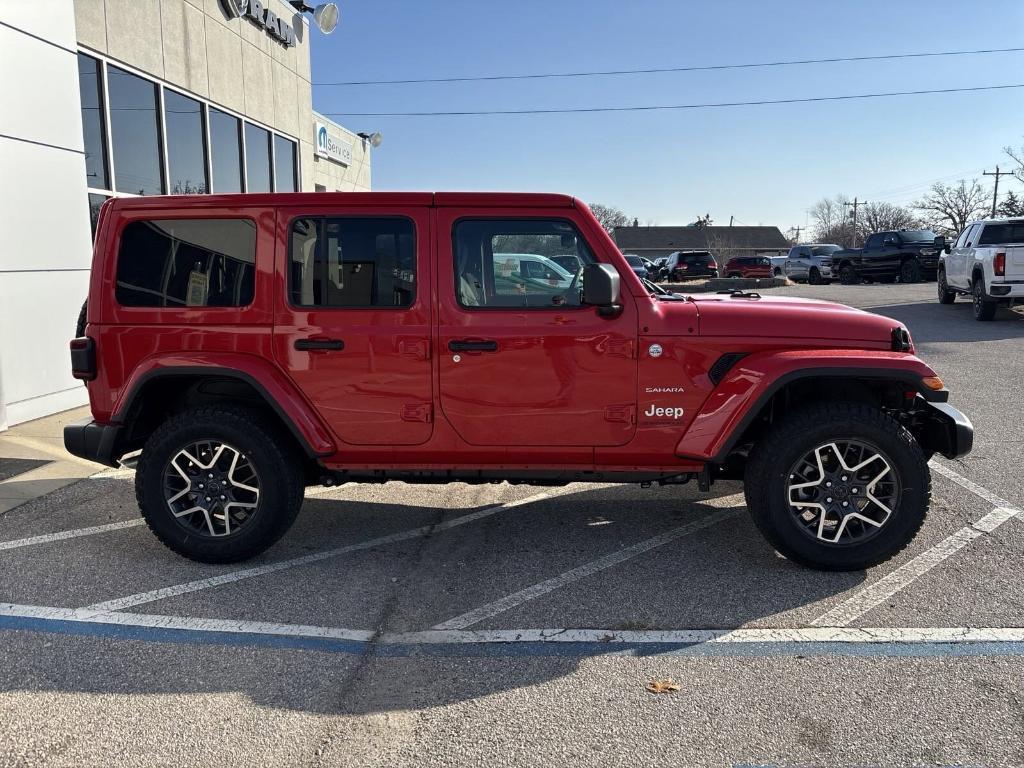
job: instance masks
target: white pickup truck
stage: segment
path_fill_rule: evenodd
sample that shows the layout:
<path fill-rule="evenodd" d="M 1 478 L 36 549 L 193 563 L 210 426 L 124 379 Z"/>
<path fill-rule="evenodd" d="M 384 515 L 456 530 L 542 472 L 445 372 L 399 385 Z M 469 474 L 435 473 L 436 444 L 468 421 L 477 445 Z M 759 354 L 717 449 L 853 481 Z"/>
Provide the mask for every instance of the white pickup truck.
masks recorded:
<path fill-rule="evenodd" d="M 1016 303 L 1024 303 L 1024 219 L 991 219 L 969 223 L 952 245 L 946 244 L 938 267 L 937 286 L 939 303 L 952 304 L 958 294 L 972 296 L 975 319 L 985 321 L 992 320 L 998 305 L 1011 306 Z"/>

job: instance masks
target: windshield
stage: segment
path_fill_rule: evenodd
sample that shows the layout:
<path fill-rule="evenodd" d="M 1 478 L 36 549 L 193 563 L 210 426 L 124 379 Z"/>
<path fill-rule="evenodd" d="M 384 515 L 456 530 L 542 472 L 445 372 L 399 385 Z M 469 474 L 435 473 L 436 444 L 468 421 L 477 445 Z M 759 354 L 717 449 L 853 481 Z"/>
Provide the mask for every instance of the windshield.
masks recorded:
<path fill-rule="evenodd" d="M 909 230 L 898 233 L 903 242 L 912 243 L 928 242 L 929 243 L 933 242 L 936 236 L 934 232 L 930 230 Z"/>
<path fill-rule="evenodd" d="M 830 255 L 842 249 L 837 245 L 823 245 L 821 246 L 813 246 L 811 249 L 814 256 L 825 256 Z"/>

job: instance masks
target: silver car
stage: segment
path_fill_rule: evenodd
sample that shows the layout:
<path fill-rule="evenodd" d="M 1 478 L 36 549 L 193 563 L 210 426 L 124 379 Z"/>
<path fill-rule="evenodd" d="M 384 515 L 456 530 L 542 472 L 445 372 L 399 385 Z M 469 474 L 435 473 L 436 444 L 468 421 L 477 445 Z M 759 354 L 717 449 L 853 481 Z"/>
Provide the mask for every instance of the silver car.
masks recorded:
<path fill-rule="evenodd" d="M 832 244 L 803 244 L 791 247 L 784 266 L 784 272 L 786 277 L 794 281 L 805 281 L 810 284 L 825 284 L 831 282 L 834 276 L 832 269 L 832 254 L 842 249 L 840 245 Z"/>

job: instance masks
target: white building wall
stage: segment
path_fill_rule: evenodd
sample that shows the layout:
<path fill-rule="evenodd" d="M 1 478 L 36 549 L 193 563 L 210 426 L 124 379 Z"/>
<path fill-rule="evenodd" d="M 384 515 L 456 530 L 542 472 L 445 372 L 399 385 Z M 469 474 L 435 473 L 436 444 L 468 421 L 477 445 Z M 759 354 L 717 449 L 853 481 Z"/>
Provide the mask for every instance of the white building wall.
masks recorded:
<path fill-rule="evenodd" d="M 0 110 L 0 231 L 5 239 L 0 250 L 0 429 L 87 402 L 85 388 L 70 376 L 68 347 L 87 288 L 92 245 L 88 213 L 78 83 L 73 0 L 3 0 L 0 4 L 0 93 L 4 94 L 5 109 Z"/>
<path fill-rule="evenodd" d="M 315 126 L 317 122 L 323 123 L 332 137 L 349 145 L 352 152 L 352 161 L 347 165 L 330 158 L 320 156 L 314 152 L 313 159 L 313 180 L 316 189 L 322 188 L 328 192 L 371 192 L 371 156 L 372 148 L 369 143 L 353 132 L 313 111 L 313 121 L 309 129 L 311 137 L 315 135 Z"/>

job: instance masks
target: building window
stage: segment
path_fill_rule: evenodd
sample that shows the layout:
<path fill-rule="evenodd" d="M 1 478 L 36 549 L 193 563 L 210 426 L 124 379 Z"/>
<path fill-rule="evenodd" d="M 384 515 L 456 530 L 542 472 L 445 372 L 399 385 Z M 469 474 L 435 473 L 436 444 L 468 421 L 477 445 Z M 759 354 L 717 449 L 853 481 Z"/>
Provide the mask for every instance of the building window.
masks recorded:
<path fill-rule="evenodd" d="M 95 188 L 109 188 L 107 162 L 100 64 L 97 60 L 79 53 L 78 59 L 80 96 L 86 166 L 87 186 Z"/>
<path fill-rule="evenodd" d="M 269 132 L 250 123 L 245 123 L 246 185 L 246 192 L 271 192 L 270 136 Z"/>
<path fill-rule="evenodd" d="M 159 194 L 163 191 L 159 126 L 157 107 L 157 87 L 153 83 L 113 66 L 107 65 L 111 132 L 116 190 L 120 192 L 142 195 Z"/>
<path fill-rule="evenodd" d="M 411 306 L 415 298 L 416 250 L 413 221 L 404 218 L 319 218 L 308 217 L 295 220 L 291 229 L 290 291 L 292 304 L 307 307 L 355 308 L 364 307 L 402 308 Z"/>
<path fill-rule="evenodd" d="M 251 304 L 254 295 L 256 230 L 254 221 L 244 219 L 162 219 L 130 222 L 122 232 L 117 265 L 116 299 L 123 307 L 237 307 Z"/>
<path fill-rule="evenodd" d="M 199 102 L 165 88 L 164 99 L 166 135 L 169 173 L 168 184 L 170 194 L 204 194 L 208 189 L 206 178 L 205 131 L 203 123 L 202 106 Z"/>
<path fill-rule="evenodd" d="M 295 192 L 297 188 L 296 179 L 296 152 L 295 143 L 279 135 L 274 137 L 275 190 L 281 192 Z"/>
<path fill-rule="evenodd" d="M 214 193 L 242 192 L 242 176 L 240 134 L 240 120 L 218 110 L 209 108 L 209 121 L 211 145 L 211 156 L 213 173 L 212 188 Z"/>

